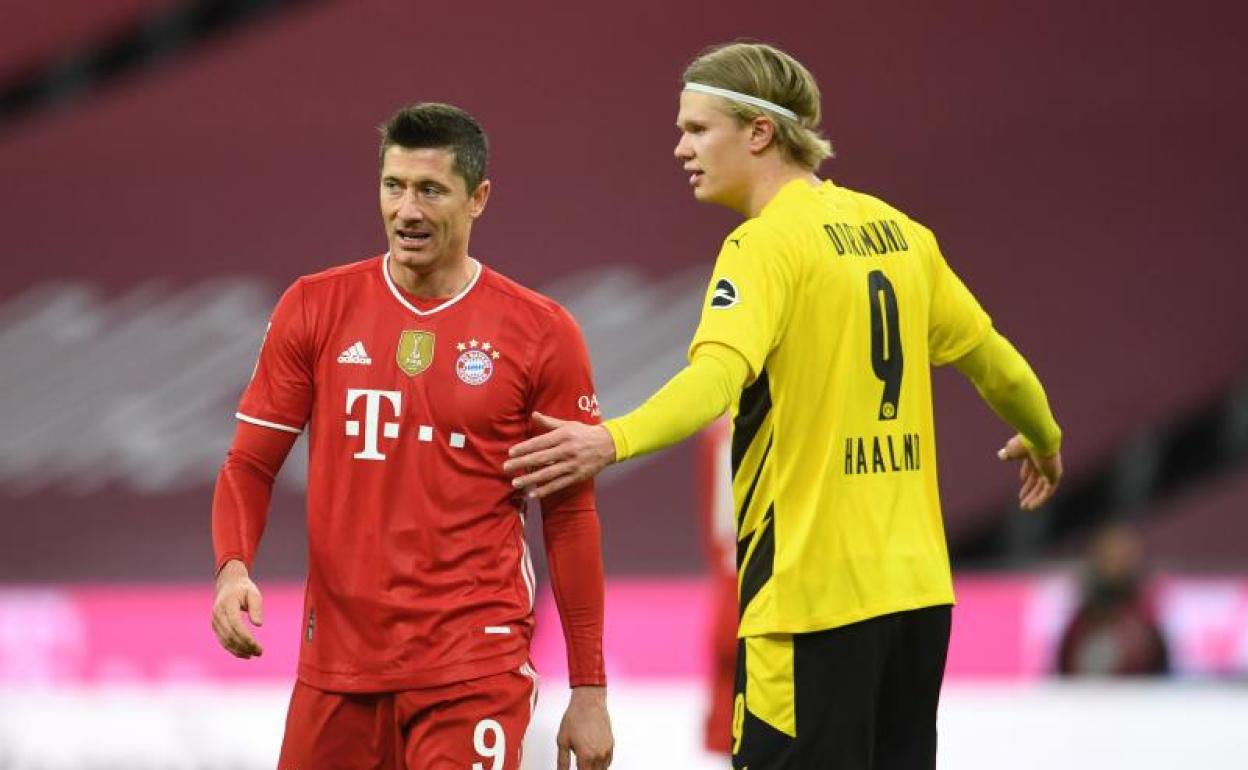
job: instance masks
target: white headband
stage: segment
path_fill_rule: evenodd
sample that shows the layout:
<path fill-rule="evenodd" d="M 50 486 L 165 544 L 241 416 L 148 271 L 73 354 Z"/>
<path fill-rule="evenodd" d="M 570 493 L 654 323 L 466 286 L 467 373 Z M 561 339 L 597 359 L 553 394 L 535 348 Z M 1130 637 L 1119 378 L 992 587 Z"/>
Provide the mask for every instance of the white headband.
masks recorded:
<path fill-rule="evenodd" d="M 694 82 L 685 83 L 684 90 L 704 93 L 721 97 L 760 108 L 798 122 L 798 116 L 794 111 L 763 99 L 734 91 L 717 87 Z"/>

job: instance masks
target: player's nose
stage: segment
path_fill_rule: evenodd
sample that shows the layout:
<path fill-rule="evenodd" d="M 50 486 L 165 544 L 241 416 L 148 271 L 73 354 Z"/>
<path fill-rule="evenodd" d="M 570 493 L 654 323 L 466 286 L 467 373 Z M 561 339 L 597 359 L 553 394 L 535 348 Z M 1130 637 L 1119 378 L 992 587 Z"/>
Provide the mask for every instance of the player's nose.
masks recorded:
<path fill-rule="evenodd" d="M 677 160 L 683 163 L 694 156 L 687 140 L 687 135 L 682 135 L 674 149 L 674 155 Z"/>
<path fill-rule="evenodd" d="M 400 219 L 409 220 L 424 220 L 424 212 L 418 204 L 416 193 L 409 191 L 403 196 L 398 209 L 397 214 Z"/>

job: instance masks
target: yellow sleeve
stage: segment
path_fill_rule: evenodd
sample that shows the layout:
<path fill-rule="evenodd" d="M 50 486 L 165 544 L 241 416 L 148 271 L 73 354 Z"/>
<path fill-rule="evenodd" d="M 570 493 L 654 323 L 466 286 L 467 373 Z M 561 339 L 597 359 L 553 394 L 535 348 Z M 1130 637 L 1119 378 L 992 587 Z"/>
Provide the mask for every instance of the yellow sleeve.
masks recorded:
<path fill-rule="evenodd" d="M 990 330 L 988 336 L 977 346 L 953 363 L 958 370 L 970 379 L 981 396 L 998 415 L 1018 431 L 1032 448 L 1044 455 L 1054 454 L 1060 449 L 1062 433 L 1051 412 L 1044 389 L 1028 363 L 1006 339 L 994 330 Z"/>
<path fill-rule="evenodd" d="M 794 283 L 790 255 L 780 232 L 765 221 L 753 219 L 744 223 L 726 238 L 719 253 L 706 294 L 700 321 L 689 349 L 691 361 L 700 345 L 713 342 L 732 348 L 745 359 L 752 377 L 762 370 L 766 358 L 778 341 Z"/>
<path fill-rule="evenodd" d="M 720 344 L 711 343 L 700 345 L 690 363 L 638 408 L 621 417 L 608 420 L 604 424 L 615 442 L 617 460 L 624 460 L 670 446 L 696 433 L 726 411 L 743 388 L 748 374 L 748 363 L 736 350 Z"/>
<path fill-rule="evenodd" d="M 947 264 L 931 232 L 922 228 L 931 258 L 931 278 L 932 292 L 929 316 L 928 336 L 930 361 L 933 366 L 940 366 L 960 358 L 982 342 L 991 329 L 991 319 L 958 276 Z"/>

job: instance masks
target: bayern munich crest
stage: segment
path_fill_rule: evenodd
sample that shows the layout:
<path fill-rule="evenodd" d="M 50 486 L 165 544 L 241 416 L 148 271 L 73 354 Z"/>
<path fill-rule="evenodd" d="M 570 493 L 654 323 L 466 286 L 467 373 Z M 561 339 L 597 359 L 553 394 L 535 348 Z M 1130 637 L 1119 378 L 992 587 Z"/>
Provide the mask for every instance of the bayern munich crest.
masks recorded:
<path fill-rule="evenodd" d="M 466 343 L 461 342 L 457 344 L 457 350 L 461 352 L 455 363 L 456 373 L 460 380 L 467 384 L 475 386 L 483 384 L 490 379 L 494 372 L 495 366 L 494 362 L 500 358 L 499 352 L 487 341 L 483 342 L 473 339 Z"/>

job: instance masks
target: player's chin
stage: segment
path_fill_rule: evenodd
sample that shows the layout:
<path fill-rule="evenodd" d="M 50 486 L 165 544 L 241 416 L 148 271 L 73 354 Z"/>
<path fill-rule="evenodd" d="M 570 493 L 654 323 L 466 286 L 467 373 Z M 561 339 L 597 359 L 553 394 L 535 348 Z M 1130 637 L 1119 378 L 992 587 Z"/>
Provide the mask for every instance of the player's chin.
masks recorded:
<path fill-rule="evenodd" d="M 704 178 L 699 184 L 693 186 L 692 191 L 695 198 L 698 202 L 713 204 L 717 204 L 720 202 L 719 197 L 711 187 L 707 185 Z"/>
<path fill-rule="evenodd" d="M 414 268 L 419 268 L 435 261 L 436 254 L 429 244 L 414 245 L 407 245 L 396 241 L 391 243 L 391 255 L 397 262 L 405 267 Z"/>

